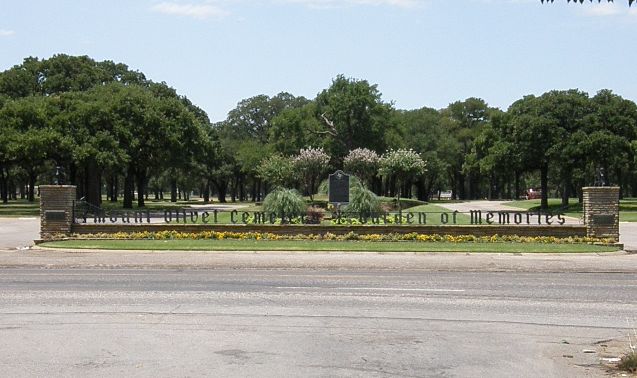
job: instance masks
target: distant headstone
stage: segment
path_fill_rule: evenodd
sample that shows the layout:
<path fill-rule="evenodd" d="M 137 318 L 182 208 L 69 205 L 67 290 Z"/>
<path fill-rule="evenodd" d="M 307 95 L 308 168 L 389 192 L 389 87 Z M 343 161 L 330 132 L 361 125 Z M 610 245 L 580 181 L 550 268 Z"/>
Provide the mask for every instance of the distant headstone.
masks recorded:
<path fill-rule="evenodd" d="M 345 203 L 349 203 L 349 186 L 350 176 L 339 170 L 334 173 L 329 175 L 328 195 L 330 203 L 337 203 L 341 204 Z"/>

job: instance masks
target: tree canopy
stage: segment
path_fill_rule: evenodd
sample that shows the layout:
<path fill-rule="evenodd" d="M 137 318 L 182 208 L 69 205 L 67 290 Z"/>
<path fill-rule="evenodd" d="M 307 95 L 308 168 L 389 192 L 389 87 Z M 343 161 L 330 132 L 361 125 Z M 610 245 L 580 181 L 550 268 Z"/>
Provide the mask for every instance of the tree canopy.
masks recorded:
<path fill-rule="evenodd" d="M 171 200 L 186 199 L 195 191 L 207 201 L 260 201 L 275 188 L 297 188 L 312 198 L 330 170 L 341 169 L 357 176 L 376 195 L 416 197 L 424 201 L 449 190 L 453 199 L 518 198 L 529 188 L 542 188 L 542 207 L 548 206 L 548 196 L 560 196 L 565 207 L 572 196 L 581 197 L 581 187 L 593 184 L 597 170 L 603 169 L 610 183 L 622 186 L 622 192 L 637 196 L 637 104 L 605 88 L 592 96 L 577 89 L 549 91 L 541 95 L 526 95 L 506 109 L 491 108 L 485 100 L 473 97 L 453 102 L 440 110 L 427 107 L 411 110 L 396 109 L 392 103 L 384 100 L 377 86 L 364 80 L 339 75 L 311 100 L 285 92 L 272 96 L 259 94 L 240 101 L 224 121 L 211 124 L 206 113 L 166 84 L 154 82 L 123 64 L 108 61 L 98 62 L 86 56 L 57 55 L 47 59 L 29 58 L 0 74 L 0 193 L 4 203 L 18 194 L 34 201 L 36 184 L 53 182 L 55 171 L 64 171 L 66 182 L 78 186 L 78 197 L 97 207 L 105 196 L 114 203 L 123 197 L 123 207 L 144 206 L 149 194 L 161 199 L 167 190 Z"/>

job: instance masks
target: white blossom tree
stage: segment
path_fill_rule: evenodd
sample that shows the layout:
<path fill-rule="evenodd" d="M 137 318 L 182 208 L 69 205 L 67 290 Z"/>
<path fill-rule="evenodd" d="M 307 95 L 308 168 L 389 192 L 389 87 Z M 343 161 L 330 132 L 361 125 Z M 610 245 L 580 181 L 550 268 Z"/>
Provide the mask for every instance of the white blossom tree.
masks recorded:
<path fill-rule="evenodd" d="M 426 163 L 419 154 L 412 149 L 400 149 L 396 150 L 389 150 L 381 156 L 379 162 L 380 166 L 379 171 L 379 175 L 384 177 L 388 183 L 394 177 L 397 185 L 396 195 L 396 199 L 398 206 L 401 192 L 400 188 L 407 185 L 413 179 L 418 177 L 426 172 Z"/>
<path fill-rule="evenodd" d="M 301 150 L 293 159 L 293 164 L 298 176 L 302 180 L 311 201 L 313 201 L 313 196 L 317 189 L 318 184 L 322 175 L 326 173 L 329 167 L 330 157 L 322 148 L 315 148 L 309 147 Z"/>
<path fill-rule="evenodd" d="M 344 167 L 347 172 L 353 174 L 358 177 L 369 186 L 371 183 L 371 178 L 375 175 L 378 170 L 380 157 L 377 153 L 366 148 L 356 148 L 358 149 L 351 150 L 344 159 Z"/>

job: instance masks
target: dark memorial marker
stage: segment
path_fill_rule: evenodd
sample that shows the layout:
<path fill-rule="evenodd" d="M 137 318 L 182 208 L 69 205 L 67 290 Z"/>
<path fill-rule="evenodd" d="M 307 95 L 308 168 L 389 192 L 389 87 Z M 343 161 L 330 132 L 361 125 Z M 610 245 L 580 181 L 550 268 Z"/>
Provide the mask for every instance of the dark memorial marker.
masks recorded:
<path fill-rule="evenodd" d="M 613 226 L 615 223 L 615 216 L 611 214 L 601 214 L 599 215 L 593 215 L 592 217 L 592 223 L 598 226 Z"/>
<path fill-rule="evenodd" d="M 329 175 L 328 195 L 330 203 L 335 203 L 340 204 L 349 203 L 349 184 L 350 176 L 339 170 L 334 173 Z"/>
<path fill-rule="evenodd" d="M 45 218 L 48 221 L 65 221 L 66 219 L 66 212 L 63 210 L 47 210 L 44 212 Z"/>

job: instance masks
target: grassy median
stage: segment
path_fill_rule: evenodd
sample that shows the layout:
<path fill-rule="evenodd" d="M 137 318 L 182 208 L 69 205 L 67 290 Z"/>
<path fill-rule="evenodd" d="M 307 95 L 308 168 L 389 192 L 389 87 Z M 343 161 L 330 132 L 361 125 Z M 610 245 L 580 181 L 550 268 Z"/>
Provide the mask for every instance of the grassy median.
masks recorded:
<path fill-rule="evenodd" d="M 490 253 L 592 253 L 617 251 L 618 247 L 586 244 L 513 243 L 507 242 L 486 243 L 418 242 L 382 242 L 360 241 L 308 241 L 286 240 L 273 241 L 255 240 L 67 240 L 43 243 L 41 246 L 53 248 L 83 249 L 130 250 L 169 250 L 192 251 L 341 251 L 364 252 L 460 252 L 467 253 L 471 252 Z"/>

